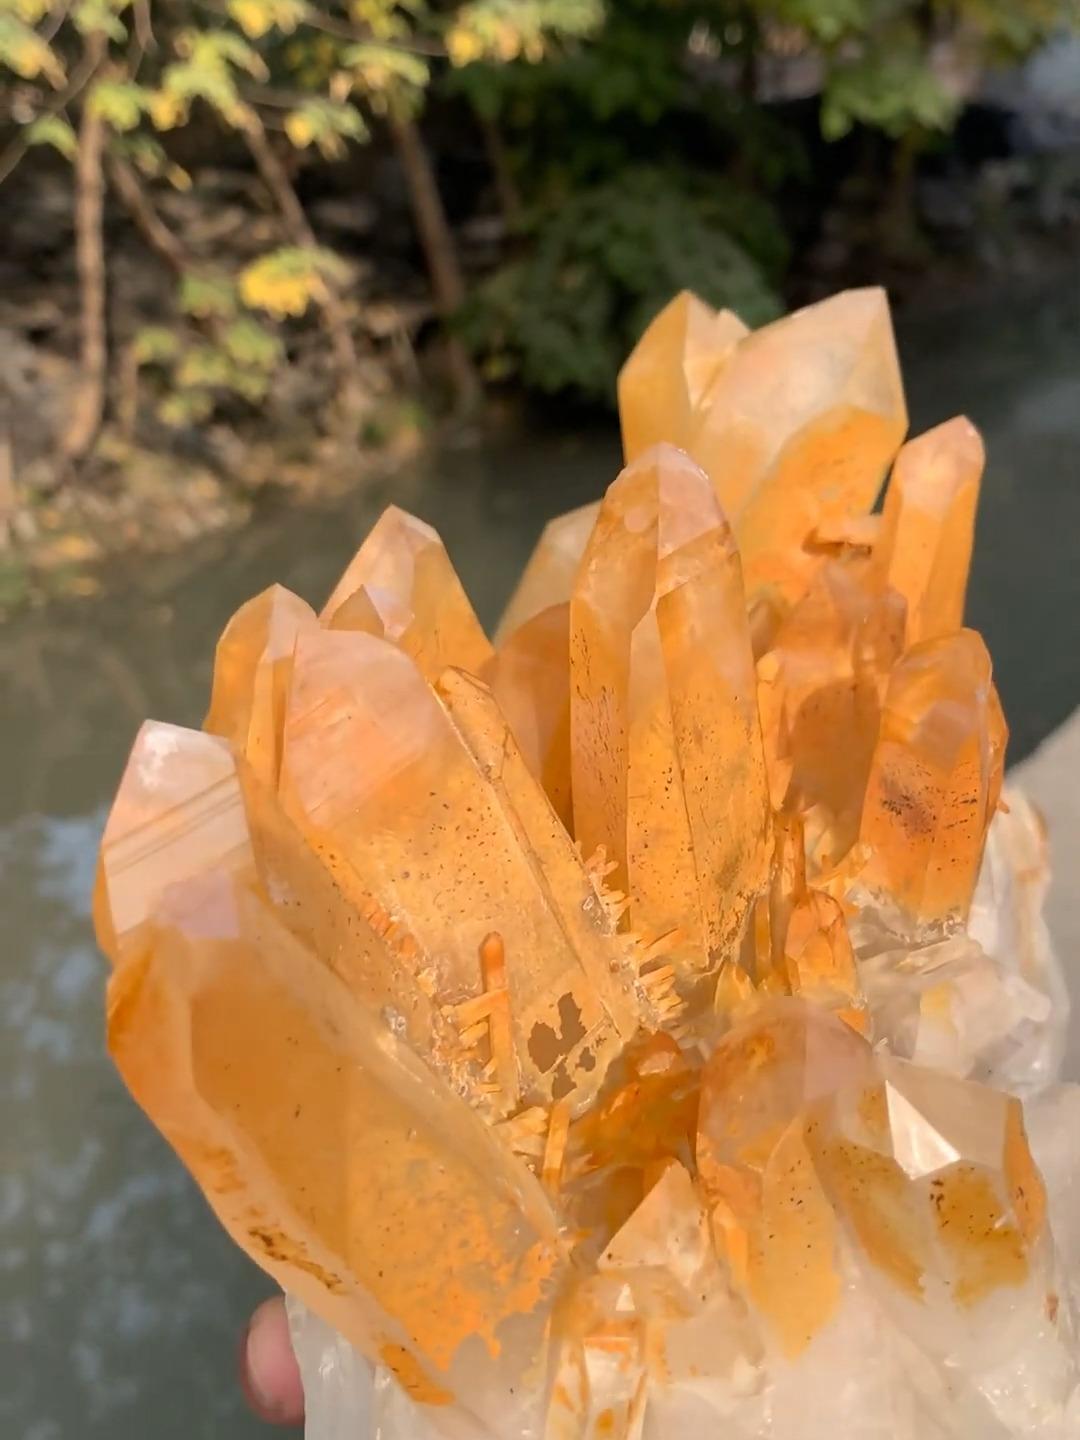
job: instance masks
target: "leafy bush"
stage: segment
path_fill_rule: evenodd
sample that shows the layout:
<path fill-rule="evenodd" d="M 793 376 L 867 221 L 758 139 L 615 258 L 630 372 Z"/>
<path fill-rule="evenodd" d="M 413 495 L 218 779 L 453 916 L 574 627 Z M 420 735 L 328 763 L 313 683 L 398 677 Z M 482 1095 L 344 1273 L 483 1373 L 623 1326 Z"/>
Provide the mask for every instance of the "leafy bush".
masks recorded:
<path fill-rule="evenodd" d="M 642 166 L 623 171 L 608 182 L 575 193 L 563 203 L 544 209 L 533 224 L 525 256 L 504 266 L 479 288 L 461 319 L 462 334 L 492 380 L 518 376 L 528 387 L 548 393 L 571 391 L 590 399 L 612 400 L 617 368 L 650 319 L 679 289 L 690 288 L 714 305 L 730 307 L 755 326 L 776 315 L 779 305 L 769 277 L 783 260 L 784 240 L 770 211 L 759 199 L 689 173 Z"/>

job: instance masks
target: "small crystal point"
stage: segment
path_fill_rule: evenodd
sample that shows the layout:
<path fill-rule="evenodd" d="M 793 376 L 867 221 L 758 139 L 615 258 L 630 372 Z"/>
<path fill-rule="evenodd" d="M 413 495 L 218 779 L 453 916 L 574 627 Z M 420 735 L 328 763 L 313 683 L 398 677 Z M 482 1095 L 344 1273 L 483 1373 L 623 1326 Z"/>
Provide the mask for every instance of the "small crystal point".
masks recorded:
<path fill-rule="evenodd" d="M 275 785 L 280 761 L 280 734 L 295 645 L 300 631 L 317 627 L 317 620 L 309 605 L 283 587 L 275 584 L 240 608 L 227 625 L 217 646 L 210 706 L 202 728 L 228 740 L 266 782 Z"/>
<path fill-rule="evenodd" d="M 909 645 L 952 633 L 962 626 L 965 593 L 970 566 L 980 485 L 985 463 L 985 450 L 977 429 L 965 418 L 957 418 L 907 443 L 899 454 L 886 497 L 883 526 L 878 552 L 884 582 L 904 597 L 907 604 L 907 640 Z"/>
<path fill-rule="evenodd" d="M 730 311 L 717 312 L 689 292 L 680 293 L 656 316 L 623 366 L 618 378 L 618 397 L 624 452 L 628 463 L 653 446 L 666 441 L 684 445 L 692 429 L 700 405 L 726 363 L 730 361 L 737 344 L 749 334 L 746 326 Z"/>
<path fill-rule="evenodd" d="M 226 741 L 214 736 L 150 720 L 140 728 L 102 837 L 94 908 L 99 942 L 114 964 L 140 949 L 154 905 L 170 887 L 219 868 L 227 873 L 250 868 L 247 828 L 235 761 Z"/>
<path fill-rule="evenodd" d="M 339 610 L 361 586 L 381 622 L 384 633 L 413 657 L 423 674 L 432 680 L 451 663 L 478 673 L 490 659 L 491 648 L 436 530 L 396 506 L 388 507 L 347 568 L 324 607 L 321 618 L 324 624 L 332 625 Z"/>

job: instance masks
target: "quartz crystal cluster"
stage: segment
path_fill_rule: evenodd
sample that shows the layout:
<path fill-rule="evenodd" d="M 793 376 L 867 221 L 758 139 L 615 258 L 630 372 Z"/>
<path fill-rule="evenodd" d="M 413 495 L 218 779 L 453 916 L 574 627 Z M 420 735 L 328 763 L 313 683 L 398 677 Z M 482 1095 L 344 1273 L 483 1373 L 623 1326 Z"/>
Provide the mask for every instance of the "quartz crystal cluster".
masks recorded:
<path fill-rule="evenodd" d="M 104 835 L 94 907 L 99 938 L 110 959 L 108 1044 L 126 1083 L 193 1173 L 227 1232 L 289 1293 L 308 1390 L 309 1434 L 332 1440 L 993 1440 L 1079 1437 L 1080 1100 L 1056 1079 L 1068 1006 L 1041 915 L 1048 865 L 1041 821 L 1021 796 L 1001 792 L 1006 733 L 985 644 L 962 620 L 984 450 L 973 425 L 959 418 L 905 444 L 905 405 L 887 303 L 874 290 L 846 293 L 755 332 L 683 294 L 657 317 L 626 364 L 618 388 L 627 465 L 600 501 L 547 526 L 493 641 L 486 636 L 434 530 L 392 507 L 367 537 L 320 614 L 279 586 L 247 602 L 223 630 L 203 731 L 149 721 L 138 736 Z"/>

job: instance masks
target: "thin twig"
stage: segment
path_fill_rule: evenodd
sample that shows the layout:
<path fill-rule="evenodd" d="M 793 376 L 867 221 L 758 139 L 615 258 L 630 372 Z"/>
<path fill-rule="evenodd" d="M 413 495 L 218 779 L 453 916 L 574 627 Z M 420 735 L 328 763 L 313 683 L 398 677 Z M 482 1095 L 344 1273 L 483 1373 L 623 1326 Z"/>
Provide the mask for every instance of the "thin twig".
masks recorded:
<path fill-rule="evenodd" d="M 135 172 L 126 161 L 113 154 L 107 157 L 108 175 L 115 191 L 149 246 L 177 276 L 182 278 L 191 268 L 191 262 L 179 239 L 163 221 L 146 193 Z"/>
<path fill-rule="evenodd" d="M 151 11 L 149 0 L 134 0 L 133 12 L 134 16 L 134 30 L 142 52 L 146 52 L 157 48 L 157 43 L 152 24 Z"/>
<path fill-rule="evenodd" d="M 70 7 L 70 0 L 64 0 L 54 11 L 50 12 L 47 23 L 40 33 L 41 38 L 49 45 L 55 38 L 68 14 Z"/>

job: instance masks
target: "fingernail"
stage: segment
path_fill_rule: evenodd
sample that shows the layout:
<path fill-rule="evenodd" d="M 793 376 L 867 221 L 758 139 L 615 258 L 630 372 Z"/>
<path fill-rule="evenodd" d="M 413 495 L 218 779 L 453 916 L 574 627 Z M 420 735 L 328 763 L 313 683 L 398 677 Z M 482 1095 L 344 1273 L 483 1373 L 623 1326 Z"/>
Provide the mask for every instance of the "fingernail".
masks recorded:
<path fill-rule="evenodd" d="M 273 1324 L 273 1316 L 266 1306 L 260 1306 L 253 1315 L 242 1338 L 241 1347 L 241 1372 L 249 1403 L 267 1419 L 274 1419 L 281 1410 L 281 1396 L 275 1393 L 273 1364 L 275 1359 L 272 1345 L 268 1344 L 269 1332 Z"/>

